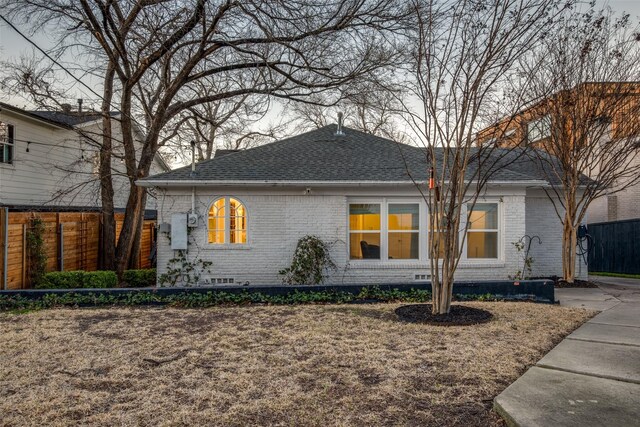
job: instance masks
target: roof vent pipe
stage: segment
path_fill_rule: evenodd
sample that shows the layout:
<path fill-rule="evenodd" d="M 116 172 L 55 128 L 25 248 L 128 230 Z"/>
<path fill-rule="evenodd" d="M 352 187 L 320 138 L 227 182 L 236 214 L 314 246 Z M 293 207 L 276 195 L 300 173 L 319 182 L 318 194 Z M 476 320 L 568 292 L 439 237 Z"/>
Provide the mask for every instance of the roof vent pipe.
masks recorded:
<path fill-rule="evenodd" d="M 338 121 L 336 135 L 340 136 L 344 135 L 343 128 L 343 114 L 342 112 L 338 112 Z"/>
<path fill-rule="evenodd" d="M 195 146 L 196 144 L 194 140 L 192 140 L 190 141 L 191 151 L 191 175 L 193 175 L 194 174 L 196 169 L 195 164 L 196 166 L 195 157 Z"/>
<path fill-rule="evenodd" d="M 82 108 L 83 100 L 84 99 L 80 98 L 77 100 L 78 106 L 78 112 L 81 113 L 82 113 Z"/>

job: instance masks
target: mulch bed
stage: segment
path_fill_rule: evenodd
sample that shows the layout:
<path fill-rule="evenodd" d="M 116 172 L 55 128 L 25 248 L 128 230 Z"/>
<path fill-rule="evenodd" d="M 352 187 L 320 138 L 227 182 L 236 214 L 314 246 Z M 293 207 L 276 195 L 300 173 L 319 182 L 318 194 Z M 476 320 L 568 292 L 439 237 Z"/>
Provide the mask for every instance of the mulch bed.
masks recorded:
<path fill-rule="evenodd" d="M 488 322 L 493 316 L 491 312 L 482 309 L 461 305 L 452 305 L 449 314 L 432 314 L 432 304 L 414 304 L 412 305 L 404 305 L 394 311 L 401 321 L 413 323 L 423 323 L 432 325 L 447 326 L 458 326 L 479 324 Z"/>
<path fill-rule="evenodd" d="M 589 281 L 579 280 L 575 280 L 574 283 L 569 283 L 565 281 L 561 280 L 557 280 L 554 284 L 555 289 L 556 288 L 597 288 L 598 286 L 594 283 Z"/>

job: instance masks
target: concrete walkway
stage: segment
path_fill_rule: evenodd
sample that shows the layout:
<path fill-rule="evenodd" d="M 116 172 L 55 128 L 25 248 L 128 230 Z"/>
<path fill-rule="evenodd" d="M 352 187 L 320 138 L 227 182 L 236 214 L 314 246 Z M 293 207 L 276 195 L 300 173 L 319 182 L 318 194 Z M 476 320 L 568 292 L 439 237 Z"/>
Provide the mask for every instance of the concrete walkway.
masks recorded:
<path fill-rule="evenodd" d="M 494 407 L 511 425 L 522 426 L 640 426 L 640 279 L 623 279 L 592 276 L 591 280 L 599 282 L 599 288 L 565 289 L 556 289 L 556 296 L 561 305 L 602 311 L 571 334 L 494 400 Z"/>

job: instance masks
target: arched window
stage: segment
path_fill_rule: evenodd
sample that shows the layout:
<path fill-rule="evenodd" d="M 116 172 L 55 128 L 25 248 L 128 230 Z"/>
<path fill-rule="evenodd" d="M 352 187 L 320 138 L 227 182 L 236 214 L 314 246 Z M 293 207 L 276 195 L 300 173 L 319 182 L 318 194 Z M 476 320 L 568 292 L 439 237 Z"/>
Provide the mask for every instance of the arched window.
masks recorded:
<path fill-rule="evenodd" d="M 232 197 L 222 197 L 215 200 L 211 206 L 208 216 L 208 242 L 211 244 L 244 244 L 247 240 L 247 221 L 246 210 L 243 204 L 238 200 Z"/>

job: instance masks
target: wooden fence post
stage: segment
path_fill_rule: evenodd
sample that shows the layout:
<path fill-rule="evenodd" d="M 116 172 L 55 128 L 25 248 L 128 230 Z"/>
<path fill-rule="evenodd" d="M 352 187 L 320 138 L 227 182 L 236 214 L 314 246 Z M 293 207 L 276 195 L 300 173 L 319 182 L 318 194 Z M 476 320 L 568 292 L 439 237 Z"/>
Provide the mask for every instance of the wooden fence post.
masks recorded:
<path fill-rule="evenodd" d="M 58 229 L 58 270 L 60 271 L 64 271 L 64 224 L 59 222 Z"/>
<path fill-rule="evenodd" d="M 2 289 L 6 290 L 8 286 L 8 218 L 8 208 L 0 208 L 0 249 L 1 253 L 0 262 L 0 279 L 2 283 Z"/>
<path fill-rule="evenodd" d="M 21 289 L 27 289 L 27 281 L 26 277 L 27 269 L 27 224 L 23 224 L 22 231 L 22 276 Z"/>

